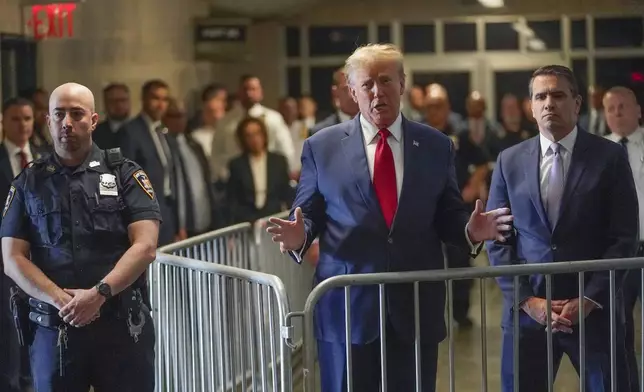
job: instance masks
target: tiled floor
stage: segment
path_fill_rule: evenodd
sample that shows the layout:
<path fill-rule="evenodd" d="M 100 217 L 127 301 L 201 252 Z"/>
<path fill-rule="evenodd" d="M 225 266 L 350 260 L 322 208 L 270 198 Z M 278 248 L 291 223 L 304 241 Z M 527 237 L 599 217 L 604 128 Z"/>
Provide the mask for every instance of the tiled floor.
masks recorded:
<path fill-rule="evenodd" d="M 478 282 L 472 290 L 472 305 L 470 314 L 475 323 L 474 327 L 468 330 L 460 331 L 455 327 L 455 392 L 476 392 L 485 391 L 482 386 L 482 359 L 480 339 L 481 331 L 480 327 L 481 313 L 479 289 Z M 502 299 L 500 291 L 493 280 L 488 280 L 486 286 L 487 347 L 488 385 L 488 390 L 492 392 L 500 391 L 500 373 L 501 331 L 499 326 Z M 574 369 L 566 357 L 558 372 L 555 384 L 554 391 L 559 392 L 575 392 L 579 390 L 579 379 Z M 439 371 L 436 391 L 443 392 L 449 392 L 449 356 L 447 340 L 441 344 L 439 355 Z M 481 257 L 475 264 L 484 265 L 487 261 Z M 299 392 L 304 390 L 301 385 L 297 385 L 293 390 Z M 636 320 L 639 320 L 639 305 L 636 314 Z M 635 347 L 640 347 L 639 338 Z M 639 323 L 636 321 L 639 336 Z M 389 391 L 396 391 L 390 387 Z M 319 384 L 319 376 L 316 380 Z"/>

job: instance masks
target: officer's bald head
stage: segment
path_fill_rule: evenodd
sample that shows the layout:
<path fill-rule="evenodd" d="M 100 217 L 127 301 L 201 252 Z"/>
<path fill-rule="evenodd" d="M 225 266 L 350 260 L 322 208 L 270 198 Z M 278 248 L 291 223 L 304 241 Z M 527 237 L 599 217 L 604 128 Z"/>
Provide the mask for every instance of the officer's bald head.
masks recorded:
<path fill-rule="evenodd" d="M 61 102 L 73 102 L 91 112 L 95 112 L 95 101 L 93 93 L 87 87 L 80 84 L 71 82 L 72 83 L 66 83 L 56 88 L 50 95 L 49 104 L 50 110 L 54 110 Z"/>
<path fill-rule="evenodd" d="M 98 115 L 95 111 L 94 94 L 86 87 L 76 83 L 67 83 L 58 87 L 51 93 L 49 102 L 50 112 L 48 116 L 49 128 L 57 155 L 65 161 L 71 163 L 82 162 L 92 148 L 92 140 L 91 135 L 98 122 Z"/>

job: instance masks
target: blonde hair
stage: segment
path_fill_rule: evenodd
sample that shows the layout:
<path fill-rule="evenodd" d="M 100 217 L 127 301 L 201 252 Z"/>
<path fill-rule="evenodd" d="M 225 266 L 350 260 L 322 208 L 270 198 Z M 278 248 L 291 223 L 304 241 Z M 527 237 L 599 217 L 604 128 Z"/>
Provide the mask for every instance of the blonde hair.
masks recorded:
<path fill-rule="evenodd" d="M 356 70 L 364 68 L 375 62 L 386 61 L 391 61 L 396 63 L 399 69 L 401 78 L 405 78 L 402 52 L 394 44 L 368 44 L 358 48 L 345 60 L 344 72 L 350 85 L 353 83 L 353 74 Z"/>

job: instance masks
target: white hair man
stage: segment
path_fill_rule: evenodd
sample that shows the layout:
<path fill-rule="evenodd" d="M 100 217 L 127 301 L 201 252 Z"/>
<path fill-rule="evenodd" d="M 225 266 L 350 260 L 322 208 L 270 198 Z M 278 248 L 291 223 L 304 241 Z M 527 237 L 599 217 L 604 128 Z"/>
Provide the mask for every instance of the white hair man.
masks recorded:
<path fill-rule="evenodd" d="M 435 269 L 443 269 L 442 241 L 476 252 L 484 239 L 504 239 L 502 232 L 510 229 L 511 215 L 503 208 L 483 215 L 483 205 L 479 200 L 471 217 L 462 201 L 454 173 L 453 146 L 449 138 L 433 128 L 407 120 L 400 112 L 401 97 L 404 92 L 405 78 L 402 54 L 393 44 L 360 46 L 346 61 L 345 71 L 353 99 L 361 111 L 354 119 L 319 131 L 305 142 L 302 157 L 302 171 L 290 220 L 270 219 L 274 226 L 267 228 L 283 251 L 288 251 L 298 263 L 313 241 L 319 234 L 320 253 L 316 271 L 316 283 L 338 275 Z M 402 391 L 416 390 L 414 338 L 414 285 L 390 285 L 386 290 L 385 321 L 386 337 L 380 335 L 379 314 L 379 294 L 377 286 L 356 286 L 351 289 L 351 342 L 345 342 L 344 292 L 341 288 L 332 290 L 321 298 L 316 307 L 315 326 L 323 392 L 338 392 L 346 390 L 346 344 L 351 344 L 353 391 L 375 391 L 384 380 L 372 375 L 379 374 L 381 362 L 379 336 L 386 341 L 387 383 Z M 443 283 L 421 283 L 418 301 L 420 317 L 422 391 L 434 391 L 438 343 L 445 338 L 444 311 L 445 290 Z"/>

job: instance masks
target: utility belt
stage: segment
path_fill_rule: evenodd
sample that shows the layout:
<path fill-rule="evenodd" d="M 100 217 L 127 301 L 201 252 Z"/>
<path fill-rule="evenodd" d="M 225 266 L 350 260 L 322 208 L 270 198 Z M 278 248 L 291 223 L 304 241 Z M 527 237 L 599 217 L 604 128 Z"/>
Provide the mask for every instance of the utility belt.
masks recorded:
<path fill-rule="evenodd" d="M 58 316 L 59 311 L 56 307 L 50 304 L 29 296 L 16 286 L 10 288 L 10 304 L 14 326 L 17 332 L 20 346 L 31 346 L 35 329 L 33 324 L 46 328 L 57 330 L 66 329 L 68 325 Z M 137 342 L 145 321 L 144 310 L 148 310 L 148 305 L 145 304 L 142 289 L 129 287 L 105 303 L 100 310 L 100 316 L 104 318 L 108 317 L 117 319 L 126 320 L 132 336 Z"/>

